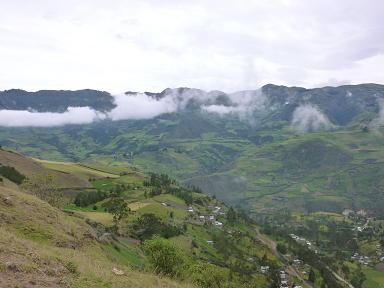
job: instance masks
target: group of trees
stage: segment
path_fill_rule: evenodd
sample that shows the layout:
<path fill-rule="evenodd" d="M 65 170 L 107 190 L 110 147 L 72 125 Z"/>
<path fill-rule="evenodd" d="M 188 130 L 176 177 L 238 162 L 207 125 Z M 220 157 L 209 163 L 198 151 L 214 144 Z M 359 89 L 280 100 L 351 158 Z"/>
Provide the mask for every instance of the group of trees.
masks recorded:
<path fill-rule="evenodd" d="M 144 181 L 143 184 L 146 187 L 151 187 L 149 193 L 145 193 L 146 197 L 152 197 L 163 194 L 171 194 L 175 196 L 184 200 L 187 205 L 191 205 L 193 202 L 193 197 L 192 192 L 201 193 L 201 190 L 194 186 L 184 187 L 176 186 L 177 182 L 169 177 L 169 176 L 165 174 L 161 174 L 151 173 L 149 179 Z"/>
<path fill-rule="evenodd" d="M 167 174 L 161 174 L 151 173 L 149 179 L 144 181 L 144 186 L 150 186 L 160 188 L 165 188 L 171 186 L 171 184 L 175 184 L 176 183 L 175 180 L 171 179 Z"/>
<path fill-rule="evenodd" d="M 26 178 L 25 176 L 18 171 L 13 167 L 9 166 L 0 166 L 0 175 L 1 175 L 13 182 L 20 185 Z"/>
<path fill-rule="evenodd" d="M 187 205 L 192 205 L 193 203 L 193 198 L 192 191 L 189 190 L 185 188 L 179 187 L 169 187 L 166 191 L 166 192 L 184 200 Z"/>
<path fill-rule="evenodd" d="M 183 228 L 168 224 L 163 222 L 161 218 L 152 213 L 145 213 L 138 218 L 130 225 L 129 230 L 131 235 L 143 241 L 143 240 L 151 238 L 154 235 L 159 235 L 165 238 L 169 238 L 183 233 Z"/>
<path fill-rule="evenodd" d="M 85 207 L 103 200 L 109 197 L 111 193 L 102 190 L 99 190 L 95 191 L 83 191 L 78 193 L 75 198 L 74 203 L 76 206 L 81 207 Z"/>

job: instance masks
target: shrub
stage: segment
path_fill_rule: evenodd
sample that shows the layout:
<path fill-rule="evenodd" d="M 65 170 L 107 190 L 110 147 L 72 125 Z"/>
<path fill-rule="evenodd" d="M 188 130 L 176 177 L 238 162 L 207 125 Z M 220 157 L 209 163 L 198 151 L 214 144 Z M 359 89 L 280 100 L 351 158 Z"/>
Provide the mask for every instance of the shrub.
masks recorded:
<path fill-rule="evenodd" d="M 278 243 L 276 247 L 277 251 L 281 253 L 282 254 L 286 254 L 287 252 L 287 248 L 284 244 L 280 243 Z"/>
<path fill-rule="evenodd" d="M 1 175 L 13 182 L 17 184 L 21 184 L 25 179 L 26 177 L 19 172 L 13 167 L 7 166 L 0 166 L 0 175 Z"/>
<path fill-rule="evenodd" d="M 213 288 L 219 288 L 224 286 L 223 284 L 227 282 L 227 277 L 228 277 L 227 273 L 223 269 L 211 264 L 205 264 L 201 263 L 193 266 L 190 270 L 190 277 L 193 283 L 200 287 Z"/>
<path fill-rule="evenodd" d="M 186 264 L 184 256 L 181 251 L 167 240 L 159 236 L 155 236 L 151 239 L 147 240 L 143 242 L 142 247 L 145 254 L 148 258 L 156 273 L 166 275 L 171 277 L 175 277 L 180 276 L 182 271 Z"/>
<path fill-rule="evenodd" d="M 83 191 L 77 194 L 74 201 L 75 205 L 81 207 L 85 207 L 89 205 L 94 204 L 105 199 L 110 195 L 104 191 L 98 190 L 96 191 Z"/>
<path fill-rule="evenodd" d="M 133 223 L 130 227 L 131 234 L 141 240 L 149 239 L 156 234 L 166 238 L 170 238 L 171 237 L 176 236 L 182 233 L 182 231 L 179 227 L 167 224 L 162 222 L 161 218 L 157 217 L 154 213 L 145 213 L 137 219 Z"/>

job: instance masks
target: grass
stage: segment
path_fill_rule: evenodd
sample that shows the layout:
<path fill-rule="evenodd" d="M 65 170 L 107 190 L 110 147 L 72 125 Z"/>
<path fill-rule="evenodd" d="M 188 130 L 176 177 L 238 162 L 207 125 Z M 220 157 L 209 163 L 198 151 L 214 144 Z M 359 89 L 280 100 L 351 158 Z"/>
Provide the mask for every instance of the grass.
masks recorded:
<path fill-rule="evenodd" d="M 108 256 L 112 261 L 128 266 L 133 266 L 137 268 L 144 268 L 146 263 L 145 258 L 137 248 L 130 247 L 114 241 L 103 245 L 102 248 L 106 251 Z"/>
<path fill-rule="evenodd" d="M 91 235 L 89 231 L 90 227 L 80 218 L 67 215 L 32 196 L 19 191 L 0 187 L 0 212 L 6 220 L 0 227 L 0 284 L 7 287 L 26 286 L 33 282 L 40 287 L 51 287 L 56 288 L 64 286 L 73 287 L 108 287 L 112 288 L 139 287 L 191 287 L 190 285 L 179 283 L 164 277 L 160 278 L 152 274 L 135 270 L 131 267 L 143 265 L 144 261 L 135 248 L 120 244 L 100 244 L 87 235 Z M 12 262 L 22 272 L 14 272 L 5 268 L 4 262 Z M 125 272 L 124 276 L 116 276 L 111 270 L 115 267 Z M 11 199 L 6 203 L 1 199 Z M 42 231 L 50 231 L 48 234 Z"/>
<path fill-rule="evenodd" d="M 367 279 L 363 284 L 363 288 L 384 288 L 384 273 L 371 268 L 363 268 L 363 271 L 367 278 Z"/>
<path fill-rule="evenodd" d="M 54 170 L 66 173 L 75 174 L 85 180 L 87 180 L 90 178 L 104 178 L 108 177 L 112 178 L 116 178 L 119 176 L 118 175 L 94 169 L 74 163 L 68 162 L 62 162 L 42 160 L 36 160 L 39 162 L 45 167 Z"/>
<path fill-rule="evenodd" d="M 93 212 L 77 211 L 76 213 L 85 217 L 93 221 L 98 222 L 106 226 L 111 226 L 112 224 L 113 217 L 112 214 L 105 212 Z"/>

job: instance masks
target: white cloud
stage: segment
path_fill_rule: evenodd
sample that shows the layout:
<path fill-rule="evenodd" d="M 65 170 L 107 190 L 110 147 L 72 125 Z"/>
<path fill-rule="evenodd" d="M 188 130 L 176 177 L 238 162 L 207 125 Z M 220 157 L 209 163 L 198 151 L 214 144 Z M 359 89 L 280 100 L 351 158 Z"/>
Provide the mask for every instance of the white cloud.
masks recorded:
<path fill-rule="evenodd" d="M 210 105 L 208 106 L 203 107 L 203 108 L 204 111 L 212 113 L 216 113 L 220 115 L 239 112 L 239 108 L 235 107 L 220 105 Z"/>
<path fill-rule="evenodd" d="M 139 94 L 125 95 L 124 94 L 115 96 L 115 102 L 117 107 L 112 110 L 107 116 L 113 120 L 136 119 L 147 119 L 152 118 L 164 113 L 170 113 L 176 111 L 177 107 L 175 102 L 169 97 L 163 98 L 157 101 L 156 99 L 149 97 L 144 94 L 138 93 Z"/>
<path fill-rule="evenodd" d="M 350 0 L 332 1 L 284 0 L 268 1 L 240 0 L 236 3 L 228 0 L 197 1 L 154 0 L 138 1 L 77 0 L 58 1 L 38 0 L 32 1 L 12 0 L 0 0 L 0 60 L 2 67 L 0 74 L 0 89 L 20 88 L 29 90 L 48 89 L 71 89 L 90 88 L 112 91 L 157 91 L 169 87 L 187 86 L 210 90 L 215 89 L 230 91 L 257 88 L 267 83 L 313 87 L 320 83 L 350 82 L 354 84 L 362 82 L 383 82 L 384 72 L 381 68 L 384 64 L 384 24 L 382 20 L 383 2 L 379 0 Z"/>
<path fill-rule="evenodd" d="M 322 129 L 328 129 L 332 127 L 332 125 L 328 118 L 315 107 L 311 105 L 307 104 L 306 105 L 302 105 L 296 108 L 293 114 L 291 126 L 300 132 L 305 132 L 316 131 Z"/>
<path fill-rule="evenodd" d="M 149 96 L 143 93 L 118 94 L 113 96 L 116 107 L 106 113 L 98 112 L 88 107 L 69 107 L 67 111 L 63 113 L 43 113 L 34 111 L 0 110 L 0 126 L 13 127 L 41 127 L 60 126 L 70 124 L 85 124 L 104 119 L 109 119 L 113 121 L 124 120 L 150 119 L 165 113 L 170 113 L 178 111 L 182 111 L 191 103 L 196 103 L 200 105 L 203 111 L 221 114 L 235 113 L 241 118 L 248 119 L 251 112 L 257 109 L 261 109 L 265 98 L 259 90 L 253 91 L 243 91 L 224 95 L 219 91 L 206 92 L 202 90 L 194 89 L 168 89 L 162 97 L 158 99 Z M 226 106 L 221 104 L 212 104 L 221 96 L 228 97 L 230 106 Z"/>
<path fill-rule="evenodd" d="M 12 110 L 0 110 L 0 126 L 13 127 L 45 127 L 60 126 L 68 124 L 86 124 L 91 123 L 99 119 L 104 119 L 105 116 L 93 110 L 88 107 L 69 107 L 67 111 L 63 113 L 41 112 L 24 111 Z"/>

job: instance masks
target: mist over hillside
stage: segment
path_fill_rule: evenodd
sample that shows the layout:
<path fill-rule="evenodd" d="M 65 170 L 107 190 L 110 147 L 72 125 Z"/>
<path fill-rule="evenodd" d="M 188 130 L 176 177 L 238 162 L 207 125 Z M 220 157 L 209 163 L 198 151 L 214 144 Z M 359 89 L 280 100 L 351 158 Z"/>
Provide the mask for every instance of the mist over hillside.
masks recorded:
<path fill-rule="evenodd" d="M 35 157 L 54 160 L 82 161 L 100 155 L 127 161 L 143 170 L 167 173 L 180 180 L 201 187 L 205 192 L 235 204 L 244 205 L 251 211 L 268 211 L 267 207 L 288 207 L 304 210 L 321 210 L 338 211 L 353 206 L 367 208 L 380 214 L 381 192 L 376 189 L 384 172 L 379 144 L 383 137 L 380 126 L 383 120 L 384 85 L 362 84 L 312 89 L 267 85 L 258 90 L 229 93 L 188 88 L 166 89 L 159 93 L 145 93 L 128 92 L 118 95 L 112 95 L 105 92 L 53 91 L 53 95 L 60 95 L 61 102 L 49 97 L 49 92 L 44 92 L 44 101 L 40 93 L 19 92 L 14 102 L 5 91 L 0 98 L 0 102 L 7 109 L 0 110 L 0 144 Z M 360 186 L 359 181 L 368 181 L 368 185 Z M 372 173 L 378 177 L 371 178 Z"/>
<path fill-rule="evenodd" d="M 19 127 L 26 126 L 39 127 L 60 126 L 68 124 L 85 124 L 105 120 L 111 121 L 150 119 L 169 113 L 182 113 L 194 111 L 205 112 L 222 116 L 235 116 L 241 120 L 250 123 L 254 126 L 259 126 L 268 121 L 285 121 L 290 123 L 292 127 L 301 132 L 314 131 L 340 126 L 346 126 L 357 123 L 363 123 L 367 124 L 380 113 L 381 103 L 384 98 L 384 85 L 367 84 L 309 89 L 297 87 L 288 87 L 269 84 L 264 86 L 258 90 L 241 91 L 232 93 L 225 93 L 221 91 L 213 91 L 207 92 L 199 89 L 187 88 L 166 89 L 160 93 L 146 92 L 142 93 L 130 92 L 114 95 L 104 92 L 92 90 L 66 91 L 47 91 L 28 92 L 21 90 L 9 90 L 0 92 L 0 125 L 7 127 Z M 380 123 L 380 117 L 376 117 L 375 125 Z"/>

